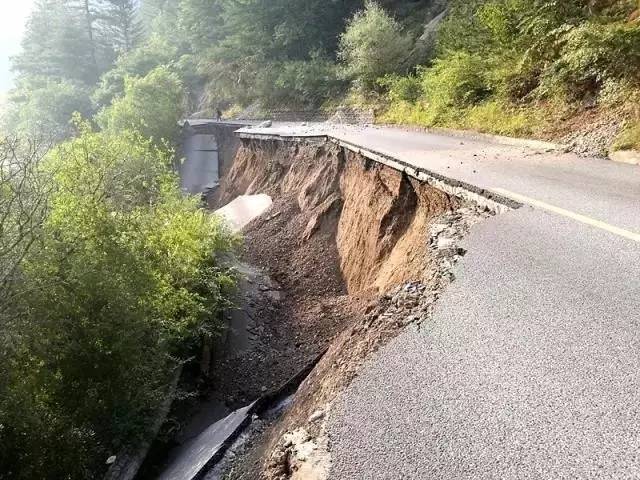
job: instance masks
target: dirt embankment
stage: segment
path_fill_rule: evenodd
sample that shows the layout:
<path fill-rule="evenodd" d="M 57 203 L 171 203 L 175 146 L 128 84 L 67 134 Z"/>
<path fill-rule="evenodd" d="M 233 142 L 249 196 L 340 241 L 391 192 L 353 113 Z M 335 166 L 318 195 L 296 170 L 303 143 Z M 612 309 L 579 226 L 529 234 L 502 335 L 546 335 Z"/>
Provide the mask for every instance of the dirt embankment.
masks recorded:
<path fill-rule="evenodd" d="M 275 386 L 285 373 L 299 369 L 316 354 L 328 349 L 324 357 L 301 386 L 285 416 L 272 425 L 259 425 L 243 446 L 234 452 L 226 468 L 227 478 L 322 478 L 317 469 L 309 476 L 299 474 L 310 465 L 301 465 L 291 438 L 301 437 L 306 449 L 319 450 L 310 439 L 321 437 L 323 418 L 336 395 L 350 382 L 366 358 L 408 324 L 424 321 L 440 291 L 450 279 L 448 269 L 463 252 L 454 244 L 474 222 L 486 214 L 436 189 L 332 144 L 283 143 L 276 141 L 246 141 L 238 152 L 234 163 L 212 202 L 216 206 L 223 205 L 240 195 L 265 193 L 274 198 L 273 208 L 245 228 L 245 262 L 262 268 L 281 286 L 282 298 L 276 309 L 261 319 L 262 335 L 269 340 L 256 357 L 237 360 L 233 370 L 239 374 L 248 367 L 246 391 L 255 391 L 260 382 Z M 326 439 L 316 443 L 327 445 Z"/>
<path fill-rule="evenodd" d="M 332 145 L 288 145 L 277 142 L 260 142 L 260 144 L 248 143 L 242 147 L 228 176 L 224 179 L 214 203 L 223 204 L 242 194 L 268 193 L 275 198 L 277 204 L 289 203 L 294 198 L 296 214 L 302 216 L 306 222 L 304 229 L 295 241 L 299 246 L 311 241 L 317 235 L 327 237 L 328 243 L 335 245 L 342 278 L 349 294 L 355 294 L 370 291 L 377 293 L 387 291 L 391 286 L 414 280 L 421 280 L 430 266 L 425 232 L 430 219 L 457 207 L 459 202 L 443 192 L 414 180 L 394 170 Z M 246 230 L 247 237 L 253 237 L 255 228 L 265 221 L 264 217 Z M 279 206 L 275 205 L 270 214 L 279 215 Z"/>

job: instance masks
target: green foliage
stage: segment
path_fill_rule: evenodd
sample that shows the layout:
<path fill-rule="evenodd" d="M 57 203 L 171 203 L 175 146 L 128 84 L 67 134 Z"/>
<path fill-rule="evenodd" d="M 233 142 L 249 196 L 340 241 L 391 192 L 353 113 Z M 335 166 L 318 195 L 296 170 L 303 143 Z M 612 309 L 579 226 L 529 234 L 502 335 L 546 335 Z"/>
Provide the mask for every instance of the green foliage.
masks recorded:
<path fill-rule="evenodd" d="M 421 124 L 459 127 L 504 134 L 523 135 L 535 134 L 554 117 L 580 108 L 585 99 L 607 106 L 622 106 L 627 114 L 637 114 L 625 105 L 625 98 L 635 98 L 640 72 L 640 25 L 628 21 L 628 16 L 637 6 L 636 2 L 621 0 L 592 1 L 588 0 L 451 0 L 447 18 L 441 27 L 438 42 L 438 56 L 432 64 L 418 69 L 417 75 L 382 82 L 390 105 L 385 117 L 397 122 L 401 112 Z M 415 88 L 418 79 L 422 80 L 422 90 Z"/>
<path fill-rule="evenodd" d="M 125 78 L 130 77 L 144 77 L 156 68 L 172 64 L 180 56 L 177 46 L 157 35 L 152 35 L 145 43 L 127 53 L 120 56 L 112 69 L 107 72 L 102 76 L 98 85 L 92 96 L 93 103 L 99 108 L 109 106 L 114 99 L 123 95 L 125 90 Z"/>
<path fill-rule="evenodd" d="M 219 265 L 214 254 L 231 250 L 235 241 L 218 220 L 197 208 L 197 198 L 183 198 L 174 175 L 169 172 L 170 155 L 134 133 L 94 133 L 81 123 L 80 137 L 53 150 L 45 163 L 43 172 L 51 175 L 53 190 L 48 199 L 50 210 L 43 223 L 43 232 L 22 263 L 19 288 L 29 294 L 17 297 L 24 307 L 14 306 L 16 313 L 0 330 L 0 389 L 0 457 L 2 472 L 10 478 L 74 479 L 97 478 L 106 458 L 145 434 L 151 417 L 166 394 L 170 376 L 203 332 L 214 333 L 218 327 L 216 313 L 225 303 L 226 294 L 233 285 L 233 278 Z"/>
<path fill-rule="evenodd" d="M 491 91 L 486 78 L 486 65 L 479 56 L 462 52 L 457 52 L 435 61 L 433 68 L 426 70 L 422 73 L 422 78 L 425 100 L 429 105 L 435 120 L 443 116 L 448 115 L 450 111 L 456 108 L 464 108 L 479 102 L 488 97 Z"/>
<path fill-rule="evenodd" d="M 640 121 L 635 121 L 627 125 L 614 141 L 613 146 L 613 150 L 640 150 Z"/>
<path fill-rule="evenodd" d="M 543 113 L 539 109 L 528 107 L 517 107 L 498 100 L 493 100 L 469 107 L 461 116 L 458 124 L 452 126 L 481 132 L 518 137 L 536 135 L 546 123 Z"/>
<path fill-rule="evenodd" d="M 387 74 L 399 72 L 404 60 L 408 55 L 411 43 L 411 38 L 402 32 L 402 26 L 394 19 L 379 5 L 372 1 L 368 1 L 364 10 L 356 13 L 349 23 L 340 40 L 339 56 L 343 63 L 345 76 L 354 81 L 361 87 L 365 89 L 372 89 L 377 85 L 377 80 Z"/>
<path fill-rule="evenodd" d="M 321 104 L 338 84 L 334 67 L 330 68 L 328 62 L 333 60 L 339 35 L 344 25 L 344 21 L 359 4 L 360 0 L 312 0 L 302 3 L 297 0 L 275 0 L 268 2 L 260 0 L 247 0 L 242 2 L 228 1 L 221 2 L 220 24 L 215 29 L 218 40 L 203 52 L 199 52 L 200 70 L 208 79 L 208 95 L 219 103 L 226 101 L 243 104 L 247 104 L 257 100 L 270 105 L 276 101 L 296 105 Z M 291 90 L 288 95 L 285 85 L 289 85 L 296 76 L 306 84 L 299 89 Z M 311 79 L 310 74 L 315 71 L 327 81 L 327 85 Z M 301 92 L 310 92 L 309 98 L 300 98 Z M 311 85 L 317 87 L 315 91 L 310 90 Z"/>
<path fill-rule="evenodd" d="M 379 85 L 387 90 L 388 99 L 392 102 L 404 102 L 415 103 L 424 94 L 423 86 L 420 77 L 415 75 L 402 76 L 398 75 L 388 75 L 378 80 Z"/>
<path fill-rule="evenodd" d="M 135 131 L 147 138 L 151 138 L 159 144 L 164 141 L 173 142 L 176 138 L 178 129 L 177 124 L 183 113 L 184 90 L 180 79 L 166 67 L 158 67 L 142 78 L 125 78 L 125 95 L 113 101 L 112 105 L 101 111 L 97 117 L 98 124 L 106 131 L 113 132 Z"/>
<path fill-rule="evenodd" d="M 259 72 L 256 81 L 255 91 L 265 106 L 279 106 L 286 105 L 290 107 L 309 108 L 317 108 L 327 99 L 341 94 L 345 88 L 345 83 L 338 78 L 336 65 L 329 60 L 318 57 L 310 60 L 294 61 L 285 62 L 268 66 Z"/>
<path fill-rule="evenodd" d="M 56 138 L 63 138 L 71 132 L 70 122 L 74 113 L 78 112 L 86 115 L 90 113 L 91 107 L 88 89 L 84 86 L 64 80 L 57 80 L 46 77 L 28 77 L 20 80 L 17 87 L 11 94 L 5 115 L 2 120 L 6 131 L 12 132 L 37 134 L 49 136 Z"/>
<path fill-rule="evenodd" d="M 0 296 L 0 325 L 5 323 L 8 315 L 16 307 L 13 288 L 20 265 L 41 232 L 42 222 L 48 209 L 48 194 L 51 182 L 49 176 L 41 174 L 39 165 L 48 145 L 35 141 L 26 143 L 14 138 L 0 138 L 0 233 L 0 289 L 5 295 Z"/>
<path fill-rule="evenodd" d="M 617 21 L 629 11 L 630 3 L 621 1 L 589 2 L 585 0 L 538 0 L 531 2 L 523 0 L 477 0 L 473 2 L 454 1 L 451 13 L 441 31 L 440 48 L 443 57 L 447 52 L 462 51 L 481 55 L 485 61 L 488 78 L 492 79 L 496 92 L 504 98 L 514 101 L 524 98 L 535 91 L 535 97 L 552 97 L 561 92 L 570 92 L 574 98 L 580 98 L 586 93 L 597 93 L 606 78 L 636 77 L 640 63 L 638 59 L 638 25 Z"/>
<path fill-rule="evenodd" d="M 22 51 L 12 59 L 12 67 L 18 78 L 18 87 L 12 94 L 7 109 L 13 112 L 8 128 L 15 126 L 20 130 L 37 128 L 48 129 L 57 137 L 70 134 L 68 123 L 71 114 L 76 111 L 86 115 L 93 113 L 87 100 L 101 75 L 110 69 L 116 57 L 132 49 L 140 35 L 140 29 L 137 22 L 136 2 L 132 0 L 36 0 L 27 25 L 22 44 Z M 97 96 L 100 101 L 110 100 L 112 95 L 120 93 L 114 85 L 123 79 L 117 75 L 107 76 L 106 84 Z"/>
<path fill-rule="evenodd" d="M 598 91 L 607 79 L 636 78 L 640 72 L 640 27 L 636 24 L 615 23 L 611 24 L 602 24 L 587 22 L 567 32 L 562 38 L 563 47 L 559 56 L 547 75 L 552 76 L 555 81 L 561 82 L 569 89 L 580 92 L 591 91 Z"/>
<path fill-rule="evenodd" d="M 99 27 L 102 31 L 104 37 L 109 38 L 110 45 L 117 54 L 126 53 L 133 49 L 140 39 L 141 33 L 141 26 L 138 21 L 137 14 L 137 0 L 104 0 L 96 4 L 101 22 Z"/>
<path fill-rule="evenodd" d="M 37 0 L 27 26 L 22 44 L 23 48 L 22 52 L 12 60 L 14 70 L 21 76 L 28 76 L 49 77 L 87 84 L 94 83 L 98 76 L 98 61 L 94 47 L 91 42 L 80 10 L 76 8 L 69 2 L 61 0 Z"/>
<path fill-rule="evenodd" d="M 183 0 L 178 3 L 177 21 L 180 29 L 190 47 L 193 52 L 204 52 L 222 37 L 222 24 L 223 2 L 219 0 Z"/>

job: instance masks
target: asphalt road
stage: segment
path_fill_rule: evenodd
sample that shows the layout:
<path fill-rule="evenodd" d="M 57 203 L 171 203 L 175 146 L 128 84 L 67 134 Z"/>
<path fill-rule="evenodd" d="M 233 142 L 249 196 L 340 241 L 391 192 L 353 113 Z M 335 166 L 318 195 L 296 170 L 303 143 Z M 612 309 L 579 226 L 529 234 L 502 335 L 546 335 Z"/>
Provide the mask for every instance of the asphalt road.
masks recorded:
<path fill-rule="evenodd" d="M 376 479 L 511 479 L 640 478 L 640 167 L 470 139 L 375 128 L 335 128 L 331 135 L 455 179 L 513 197 L 527 205 L 477 225 L 466 240 L 468 254 L 458 267 L 457 278 L 441 298 L 432 321 L 420 331 L 407 331 L 371 358 L 351 386 L 338 399 L 330 417 L 329 431 L 332 448 L 331 480 Z M 309 134 L 310 127 L 280 126 L 268 130 L 286 135 Z"/>
<path fill-rule="evenodd" d="M 467 241 L 468 251 L 455 281 L 442 298 L 432 322 L 420 332 L 405 332 L 370 361 L 335 407 L 329 430 L 332 439 L 333 461 L 332 479 L 517 479 L 640 478 L 640 244 L 594 229 L 589 229 L 561 217 L 527 208 L 499 216 L 477 226 Z"/>

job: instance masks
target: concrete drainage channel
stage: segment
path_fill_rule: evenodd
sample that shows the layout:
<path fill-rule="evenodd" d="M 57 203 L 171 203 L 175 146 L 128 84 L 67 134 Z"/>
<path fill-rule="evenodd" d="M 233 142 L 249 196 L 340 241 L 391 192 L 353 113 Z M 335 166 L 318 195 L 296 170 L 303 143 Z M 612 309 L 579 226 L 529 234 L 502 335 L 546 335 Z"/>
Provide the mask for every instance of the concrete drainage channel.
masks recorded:
<path fill-rule="evenodd" d="M 228 450 L 252 422 L 254 420 L 265 414 L 273 414 L 270 410 L 278 407 L 289 399 L 299 385 L 320 360 L 320 356 L 307 367 L 275 391 L 260 398 L 249 405 L 234 412 L 215 423 L 191 441 L 181 447 L 175 454 L 175 460 L 167 466 L 163 473 L 159 476 L 157 480 L 189 480 L 202 478 L 206 472 L 215 469 L 216 465 L 223 459 Z"/>
<path fill-rule="evenodd" d="M 374 152 L 327 137 L 283 138 L 241 133 L 243 144 L 210 203 L 218 208 L 231 204 L 225 211 L 245 211 L 245 195 L 269 195 L 274 204 L 261 197 L 260 217 L 237 225 L 243 228 L 246 247 L 242 260 L 275 280 L 278 295 L 265 307 L 252 309 L 252 330 L 260 347 L 239 356 L 223 367 L 250 386 L 237 389 L 232 405 L 243 399 L 246 406 L 211 427 L 180 448 L 158 478 L 163 479 L 223 478 L 308 479 L 318 480 L 328 478 L 330 466 L 330 433 L 326 426 L 333 402 L 353 379 L 367 358 L 406 328 L 419 328 L 428 322 L 440 294 L 454 278 L 455 265 L 465 253 L 463 240 L 473 225 L 493 215 L 521 206 L 510 200 L 427 172 Z M 228 381 L 221 381 L 220 388 L 225 389 Z"/>

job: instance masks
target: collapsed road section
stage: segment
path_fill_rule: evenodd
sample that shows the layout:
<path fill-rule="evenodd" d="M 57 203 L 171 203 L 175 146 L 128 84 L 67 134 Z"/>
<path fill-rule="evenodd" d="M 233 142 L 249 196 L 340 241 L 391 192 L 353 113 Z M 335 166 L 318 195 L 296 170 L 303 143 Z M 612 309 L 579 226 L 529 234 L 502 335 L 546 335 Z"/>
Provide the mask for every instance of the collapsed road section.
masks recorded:
<path fill-rule="evenodd" d="M 245 381 L 242 391 L 256 393 L 272 388 L 323 350 L 327 350 L 280 415 L 257 417 L 205 478 L 257 478 L 278 479 L 327 478 L 330 461 L 330 441 L 324 427 L 334 400 L 353 379 L 366 358 L 406 328 L 420 328 L 429 318 L 440 293 L 454 278 L 454 265 L 465 253 L 461 241 L 475 223 L 516 205 L 499 198 L 486 198 L 481 193 L 410 168 L 388 158 L 322 137 L 287 139 L 242 134 L 243 142 L 229 171 L 210 201 L 211 207 L 221 207 L 244 195 L 269 195 L 273 200 L 272 208 L 244 227 L 245 249 L 243 260 L 263 271 L 279 285 L 279 298 L 269 315 L 258 316 L 255 343 L 261 345 L 258 350 L 234 358 L 232 370 Z M 243 401 L 254 398 L 250 393 Z"/>
<path fill-rule="evenodd" d="M 461 242 L 472 226 L 486 218 L 511 208 L 513 204 L 406 166 L 390 158 L 323 137 L 295 139 L 241 134 L 242 143 L 219 187 L 208 199 L 209 206 L 228 218 L 243 233 L 244 245 L 239 271 L 242 277 L 237 306 L 227 314 L 229 327 L 222 342 L 208 348 L 208 359 L 202 370 L 207 372 L 210 393 L 203 405 L 215 405 L 216 416 L 207 415 L 204 406 L 181 430 L 185 442 L 159 471 L 165 473 L 207 449 L 206 438 L 216 437 L 212 458 L 198 457 L 200 468 L 185 478 L 327 479 L 331 459 L 330 440 L 324 428 L 335 399 L 349 385 L 367 358 L 406 328 L 419 328 L 428 321 L 440 293 L 454 278 L 454 265 L 466 253 Z M 222 440 L 217 425 L 228 425 L 223 417 L 258 400 L 264 407 L 251 413 Z M 295 393 L 284 398 L 279 392 L 288 392 L 293 384 Z"/>

